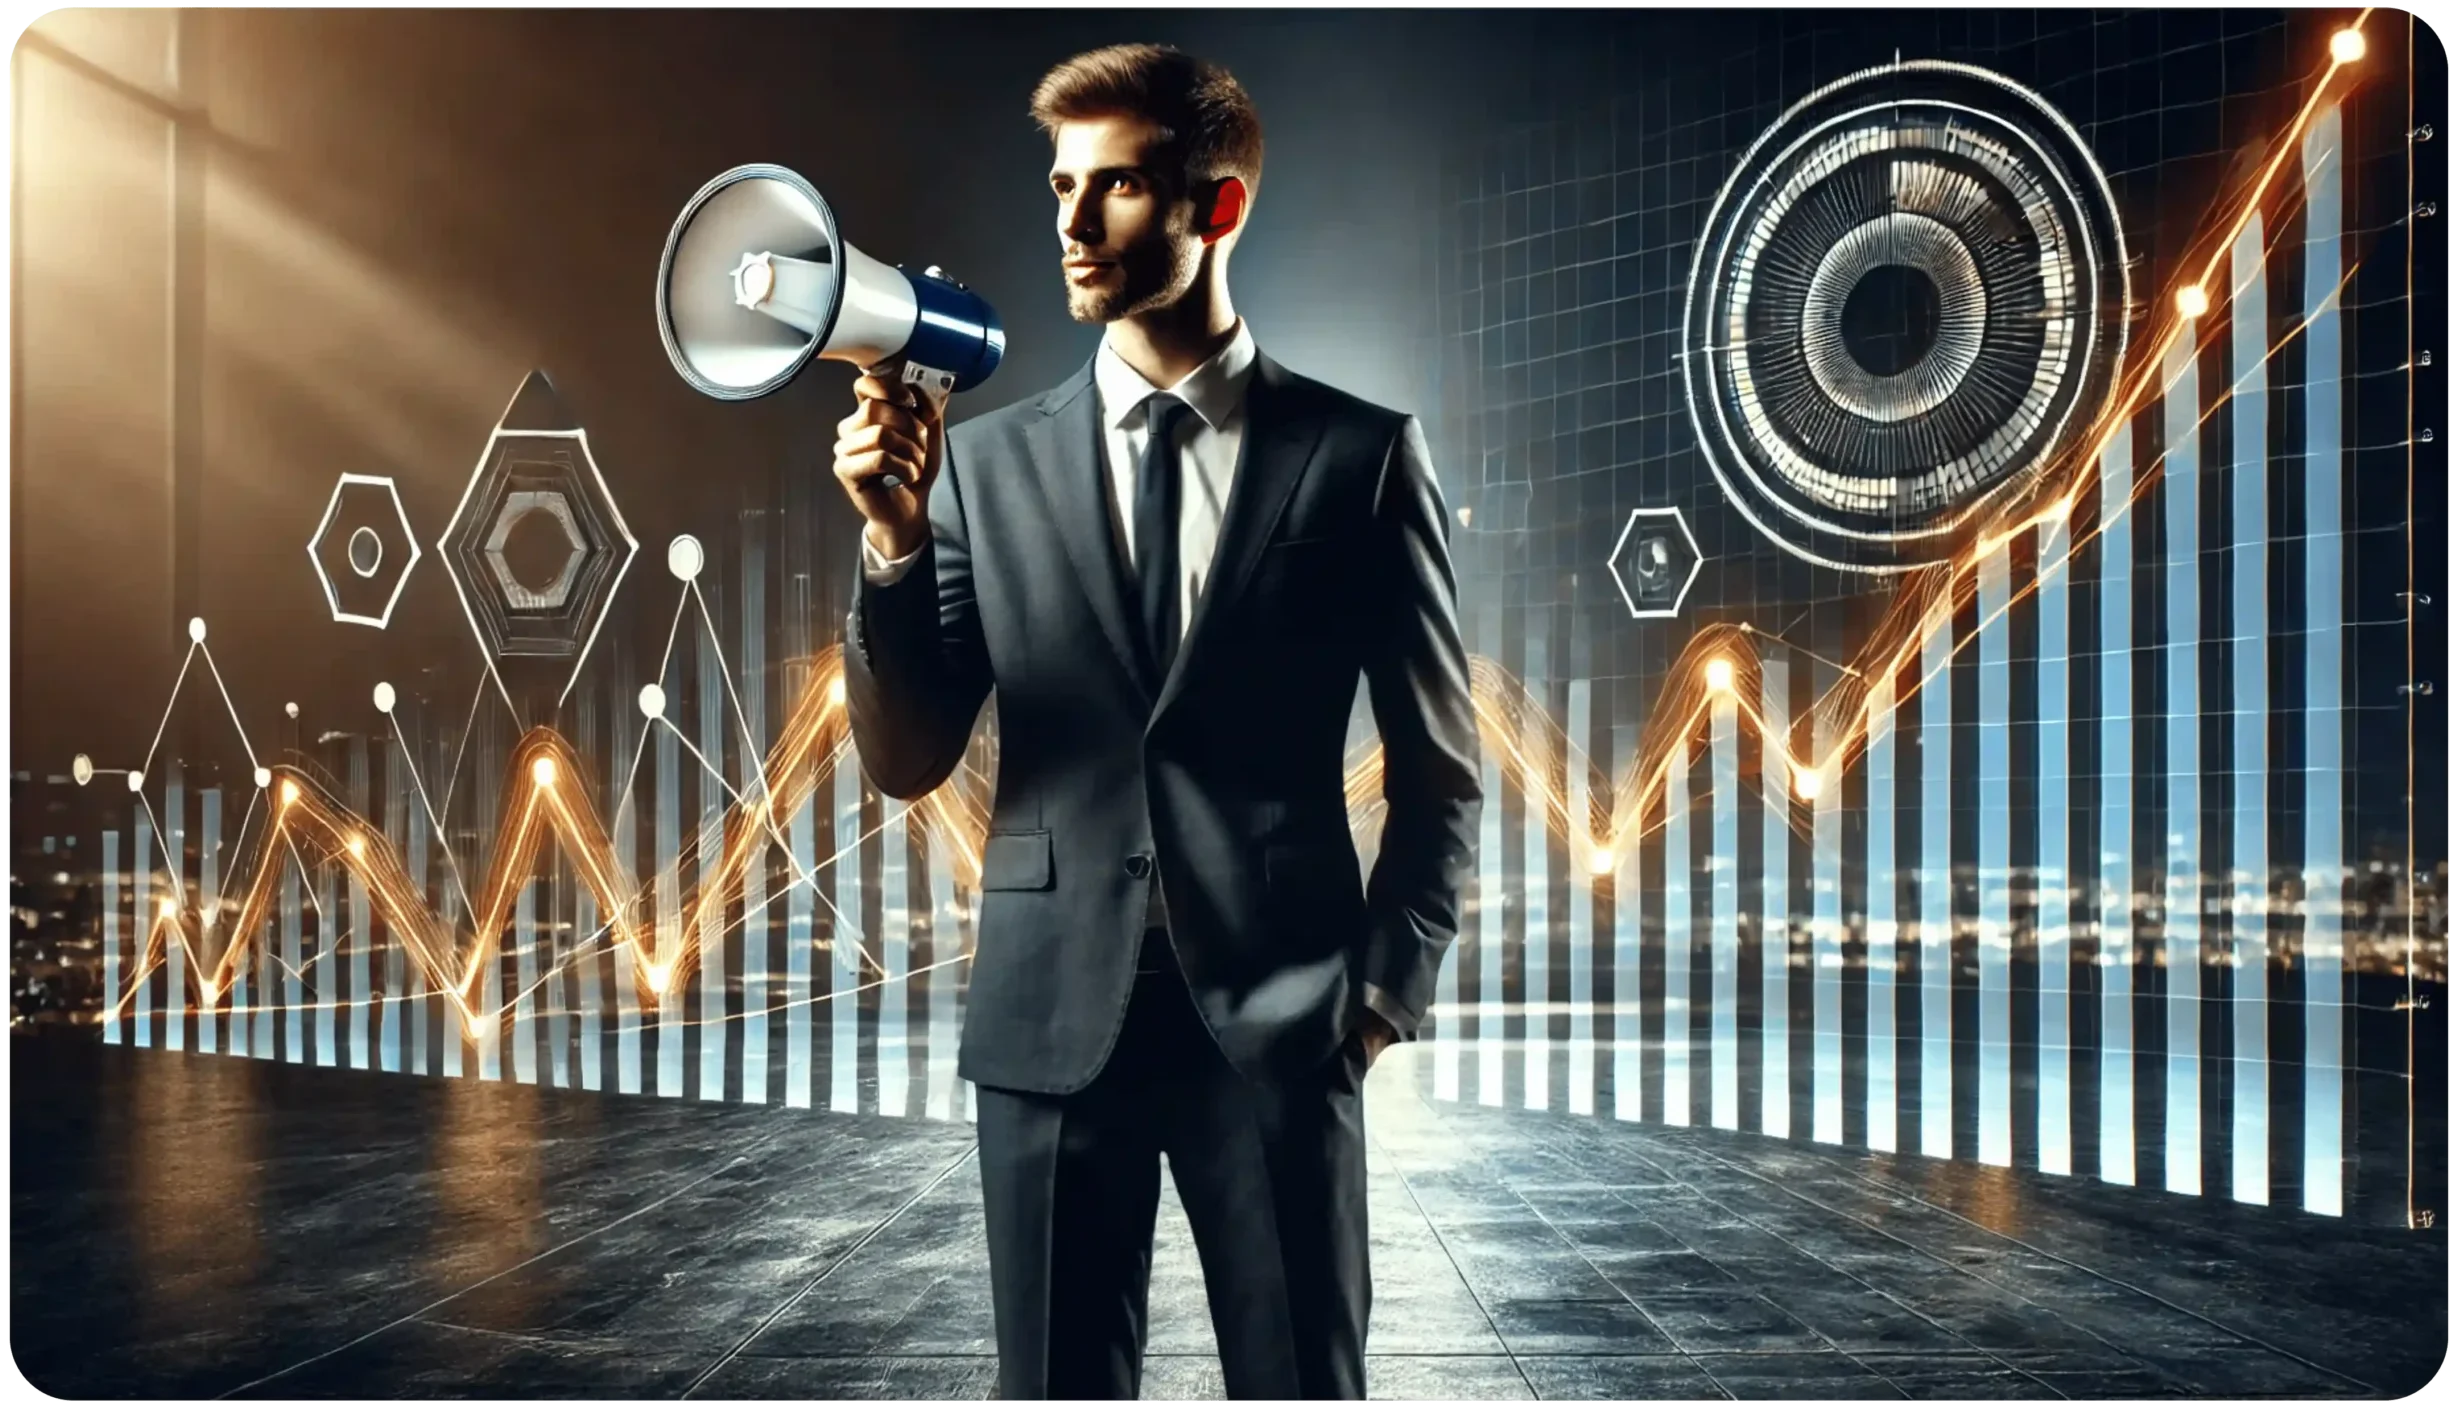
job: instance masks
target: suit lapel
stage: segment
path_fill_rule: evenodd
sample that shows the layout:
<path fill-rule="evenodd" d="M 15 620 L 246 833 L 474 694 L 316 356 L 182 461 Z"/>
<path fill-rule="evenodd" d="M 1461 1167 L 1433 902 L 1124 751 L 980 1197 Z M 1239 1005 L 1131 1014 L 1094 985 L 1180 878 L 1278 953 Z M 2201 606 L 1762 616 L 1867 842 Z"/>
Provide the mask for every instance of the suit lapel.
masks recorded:
<path fill-rule="evenodd" d="M 1285 369 L 1258 351 L 1246 393 L 1246 428 L 1211 565 L 1184 636 L 1154 708 L 1155 717 L 1166 711 L 1182 686 L 1191 665 L 1244 588 L 1263 549 L 1318 446 L 1323 428 L 1322 417 Z"/>
<path fill-rule="evenodd" d="M 1105 634 L 1129 673 L 1149 694 L 1154 690 L 1138 641 L 1129 601 L 1126 568 L 1113 531 L 1104 439 L 1099 424 L 1099 398 L 1094 389 L 1091 362 L 1042 397 L 1039 416 L 1026 429 L 1031 456 L 1062 542 Z"/>

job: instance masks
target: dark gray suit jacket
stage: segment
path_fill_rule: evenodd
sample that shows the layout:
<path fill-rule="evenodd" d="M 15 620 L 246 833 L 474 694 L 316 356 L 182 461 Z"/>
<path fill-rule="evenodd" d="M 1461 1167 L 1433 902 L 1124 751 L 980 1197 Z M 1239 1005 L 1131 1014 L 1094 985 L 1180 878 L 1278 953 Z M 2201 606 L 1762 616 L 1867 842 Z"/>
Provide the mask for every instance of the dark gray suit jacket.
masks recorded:
<path fill-rule="evenodd" d="M 844 661 L 852 735 L 866 774 L 889 797 L 918 799 L 957 766 L 987 693 L 997 690 L 999 757 L 958 1070 L 979 1085 L 1064 1094 L 1088 1085 L 1110 1053 L 1129 997 L 1150 886 L 1164 885 L 1172 939 L 1200 1011 L 1230 1062 L 1254 1078 L 1299 1073 L 1325 1061 L 1350 1033 L 1369 981 L 1415 1018 L 1430 1004 L 1441 957 L 1455 937 L 1482 806 L 1479 747 L 1448 543 L 1449 520 L 1418 422 L 1295 374 L 1259 354 L 1247 389 L 1247 424 L 1212 567 L 1166 681 L 1151 682 L 1135 644 L 1134 588 L 1112 530 L 1091 363 L 1047 393 L 952 427 L 929 501 L 932 543 L 895 584 L 875 585 L 858 569 Z M 1344 798 L 1344 745 L 1361 672 L 1384 747 L 1388 814 L 1372 875 L 1362 886 Z"/>

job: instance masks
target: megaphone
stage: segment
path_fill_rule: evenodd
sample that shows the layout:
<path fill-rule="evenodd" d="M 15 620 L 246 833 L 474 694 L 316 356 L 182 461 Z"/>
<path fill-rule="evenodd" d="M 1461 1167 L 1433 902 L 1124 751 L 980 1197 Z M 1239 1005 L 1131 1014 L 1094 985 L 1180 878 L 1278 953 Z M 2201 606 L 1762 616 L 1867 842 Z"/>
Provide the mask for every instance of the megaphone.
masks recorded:
<path fill-rule="evenodd" d="M 764 397 L 792 380 L 814 356 L 853 363 L 874 374 L 896 376 L 938 398 L 977 386 L 993 372 L 1004 351 L 1004 333 L 990 304 L 933 266 L 917 276 L 884 264 L 842 239 L 833 210 L 808 180 L 781 165 L 750 164 L 724 172 L 706 184 L 681 211 L 666 244 L 656 286 L 660 335 L 676 371 L 699 392 L 725 401 Z"/>

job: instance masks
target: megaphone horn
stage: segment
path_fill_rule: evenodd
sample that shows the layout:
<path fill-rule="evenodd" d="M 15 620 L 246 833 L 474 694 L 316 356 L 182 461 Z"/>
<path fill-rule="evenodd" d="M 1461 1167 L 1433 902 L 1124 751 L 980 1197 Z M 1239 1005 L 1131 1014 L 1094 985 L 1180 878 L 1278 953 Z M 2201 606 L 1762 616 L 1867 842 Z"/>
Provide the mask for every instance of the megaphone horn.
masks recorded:
<path fill-rule="evenodd" d="M 656 287 L 660 337 L 677 372 L 700 393 L 728 401 L 761 397 L 790 382 L 814 356 L 852 363 L 876 374 L 893 373 L 937 396 L 969 390 L 989 377 L 1003 355 L 1004 335 L 992 306 L 934 266 L 917 276 L 878 261 L 842 239 L 833 210 L 810 182 L 781 165 L 753 164 L 731 169 L 708 182 L 681 211 L 666 244 Z"/>

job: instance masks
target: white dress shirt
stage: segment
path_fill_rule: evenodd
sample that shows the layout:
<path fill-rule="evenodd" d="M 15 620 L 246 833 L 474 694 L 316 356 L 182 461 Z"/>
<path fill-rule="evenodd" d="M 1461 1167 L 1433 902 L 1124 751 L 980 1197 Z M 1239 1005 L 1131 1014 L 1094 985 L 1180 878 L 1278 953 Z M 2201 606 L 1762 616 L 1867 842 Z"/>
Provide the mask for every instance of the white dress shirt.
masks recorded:
<path fill-rule="evenodd" d="M 1131 576 L 1138 565 L 1133 513 L 1139 462 L 1151 432 L 1154 398 L 1165 391 L 1190 405 L 1195 415 L 1182 419 L 1177 432 L 1183 481 L 1179 501 L 1180 630 L 1182 639 L 1210 570 L 1246 428 L 1246 393 L 1256 359 L 1256 345 L 1242 317 L 1229 344 L 1169 389 L 1157 388 L 1118 354 L 1106 334 L 1095 357 L 1093 371 L 1104 441 L 1111 527 Z M 861 543 L 865 579 L 876 585 L 893 584 L 921 555 L 920 549 L 894 561 L 883 557 L 864 532 Z M 1403 1019 L 1378 987 L 1367 986 L 1366 1003 L 1396 1028 L 1405 1031 Z M 1163 890 L 1156 876 L 1147 913 L 1147 926 L 1165 926 L 1167 917 Z"/>
<path fill-rule="evenodd" d="M 1182 586 L 1179 623 L 1182 636 L 1191 621 L 1214 554 L 1245 431 L 1245 394 L 1256 356 L 1256 344 L 1241 317 L 1229 345 L 1166 391 L 1188 404 L 1195 413 L 1179 426 L 1179 459 L 1184 477 L 1179 506 L 1179 561 Z M 1104 440 L 1112 530 L 1131 576 L 1139 562 L 1134 541 L 1134 508 L 1138 465 L 1150 435 L 1153 397 L 1161 391 L 1121 358 L 1106 335 L 1095 358 L 1094 375 Z M 883 557 L 864 534 L 862 542 L 866 579 L 882 586 L 897 581 L 921 551 L 892 561 Z"/>

